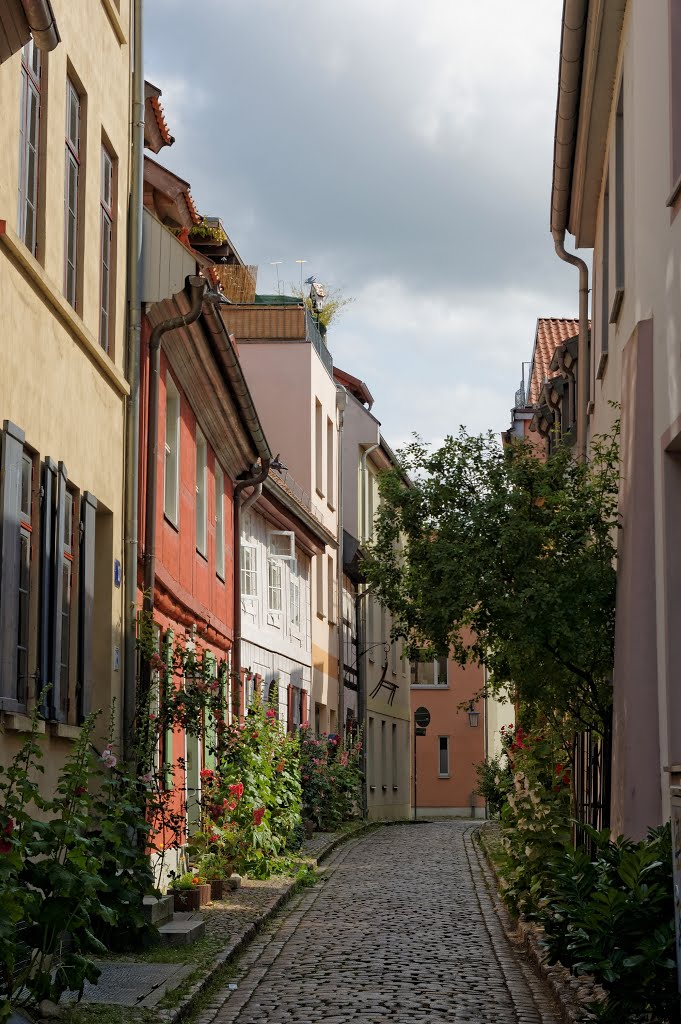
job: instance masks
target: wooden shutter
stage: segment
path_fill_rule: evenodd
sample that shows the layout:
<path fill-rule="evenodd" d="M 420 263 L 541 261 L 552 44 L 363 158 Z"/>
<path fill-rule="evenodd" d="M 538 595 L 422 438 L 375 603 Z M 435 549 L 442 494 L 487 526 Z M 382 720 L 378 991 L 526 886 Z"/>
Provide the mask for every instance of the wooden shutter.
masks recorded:
<path fill-rule="evenodd" d="M 308 694 L 305 689 L 301 689 L 300 700 L 300 722 L 301 726 L 308 722 Z"/>
<path fill-rule="evenodd" d="M 295 688 L 292 684 L 289 684 L 287 688 L 287 732 L 292 733 L 294 730 L 294 714 Z"/>
<path fill-rule="evenodd" d="M 89 492 L 84 492 L 81 499 L 81 531 L 80 554 L 79 594 L 78 651 L 78 715 L 80 721 L 91 712 L 91 697 L 95 679 L 93 649 L 94 616 L 95 554 L 97 499 Z"/>
<path fill-rule="evenodd" d="M 64 463 L 59 461 L 56 482 L 56 498 L 52 563 L 53 569 L 53 583 L 51 609 L 51 630 L 52 642 L 48 668 L 48 680 L 51 684 L 50 698 L 51 714 L 55 721 L 65 721 L 66 717 L 64 713 L 65 701 L 60 691 L 62 623 L 63 587 L 63 573 L 65 514 L 67 471 Z"/>
<path fill-rule="evenodd" d="M 3 424 L 0 488 L 0 695 L 3 707 L 10 710 L 19 708 L 16 690 L 17 673 L 18 605 L 20 562 L 20 530 L 19 519 L 23 449 L 25 437 L 24 431 L 6 419 Z"/>
<path fill-rule="evenodd" d="M 44 461 L 42 475 L 42 495 L 40 537 L 40 603 L 38 681 L 38 697 L 43 687 L 51 680 L 50 666 L 51 658 L 53 615 L 53 582 L 55 566 L 54 556 L 55 506 L 57 487 L 57 463 L 48 456 Z M 54 695 L 51 690 L 41 708 L 41 714 L 46 718 L 52 718 L 55 702 Z"/>

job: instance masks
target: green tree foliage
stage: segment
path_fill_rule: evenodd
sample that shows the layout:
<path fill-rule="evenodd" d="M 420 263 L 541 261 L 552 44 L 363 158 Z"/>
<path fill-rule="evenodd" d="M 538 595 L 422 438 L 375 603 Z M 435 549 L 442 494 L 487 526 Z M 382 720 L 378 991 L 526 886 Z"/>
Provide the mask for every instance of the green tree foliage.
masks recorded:
<path fill-rule="evenodd" d="M 401 452 L 402 467 L 416 483 L 408 489 L 399 471 L 386 472 L 381 479 L 381 503 L 376 521 L 377 537 L 365 564 L 368 581 L 396 619 L 395 634 L 405 638 L 413 654 L 438 655 L 451 648 L 459 662 L 484 661 L 490 671 L 492 689 L 522 702 L 527 725 L 535 719 L 569 722 L 576 728 L 602 725 L 610 705 L 614 639 L 618 473 L 618 427 L 610 435 L 595 438 L 587 461 L 576 461 L 568 447 L 560 446 L 545 459 L 530 441 L 517 441 L 503 449 L 494 435 L 469 436 L 463 428 L 434 452 L 418 439 Z"/>

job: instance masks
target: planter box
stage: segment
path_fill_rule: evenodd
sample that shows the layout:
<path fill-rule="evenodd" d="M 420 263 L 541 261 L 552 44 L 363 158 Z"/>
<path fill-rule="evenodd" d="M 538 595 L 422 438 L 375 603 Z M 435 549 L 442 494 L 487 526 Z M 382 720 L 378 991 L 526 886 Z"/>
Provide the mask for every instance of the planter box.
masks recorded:
<path fill-rule="evenodd" d="M 208 884 L 201 884 L 185 890 L 171 890 L 174 900 L 174 912 L 194 911 L 207 904 L 211 898 L 211 886 Z"/>
<path fill-rule="evenodd" d="M 231 888 L 228 878 L 217 878 L 215 879 L 210 879 L 209 881 L 211 893 L 211 900 L 221 900 L 227 895 Z"/>

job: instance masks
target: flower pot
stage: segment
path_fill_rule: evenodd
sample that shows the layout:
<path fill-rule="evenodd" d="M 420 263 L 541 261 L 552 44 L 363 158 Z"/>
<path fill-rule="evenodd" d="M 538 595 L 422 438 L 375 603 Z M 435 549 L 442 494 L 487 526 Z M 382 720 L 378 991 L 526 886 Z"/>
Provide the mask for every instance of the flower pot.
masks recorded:
<path fill-rule="evenodd" d="M 211 899 L 211 887 L 210 883 L 203 883 L 194 887 L 199 891 L 199 906 L 201 907 L 209 903 Z"/>
<path fill-rule="evenodd" d="M 211 892 L 211 900 L 222 900 L 229 890 L 229 883 L 227 879 L 223 878 L 215 878 L 209 880 Z"/>
<path fill-rule="evenodd" d="M 195 911 L 199 909 L 200 905 L 200 886 L 194 886 L 190 889 L 175 889 L 171 890 L 174 902 L 174 912 L 180 912 Z"/>

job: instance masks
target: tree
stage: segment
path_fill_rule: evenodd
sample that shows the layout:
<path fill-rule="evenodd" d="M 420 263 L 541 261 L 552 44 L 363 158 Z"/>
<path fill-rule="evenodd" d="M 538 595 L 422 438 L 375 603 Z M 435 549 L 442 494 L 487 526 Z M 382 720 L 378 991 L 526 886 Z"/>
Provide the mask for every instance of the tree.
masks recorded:
<path fill-rule="evenodd" d="M 396 619 L 394 634 L 405 639 L 412 653 L 445 654 L 450 648 L 461 664 L 474 660 L 488 665 L 491 690 L 522 702 L 527 720 L 570 722 L 576 731 L 589 725 L 602 729 L 610 707 L 615 617 L 618 468 L 618 429 L 593 441 L 588 461 L 576 461 L 567 446 L 559 446 L 545 459 L 538 458 L 534 444 L 519 440 L 502 449 L 494 435 L 469 436 L 462 427 L 457 437 L 448 437 L 441 448 L 433 452 L 418 438 L 401 452 L 402 469 L 411 475 L 416 484 L 405 489 L 398 470 L 383 473 L 376 539 L 365 561 L 366 579 Z"/>

